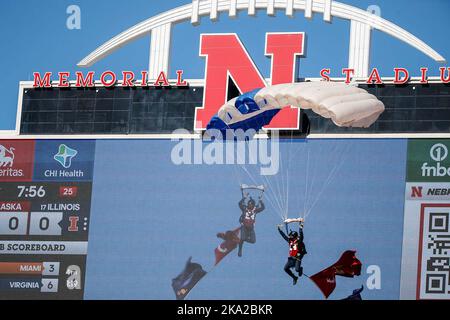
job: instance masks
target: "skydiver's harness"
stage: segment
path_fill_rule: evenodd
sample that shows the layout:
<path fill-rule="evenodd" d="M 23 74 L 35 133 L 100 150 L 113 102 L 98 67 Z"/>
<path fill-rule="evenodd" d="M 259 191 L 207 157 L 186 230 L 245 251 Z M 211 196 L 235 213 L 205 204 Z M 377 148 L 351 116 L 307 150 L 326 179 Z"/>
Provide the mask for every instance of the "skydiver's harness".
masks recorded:
<path fill-rule="evenodd" d="M 244 225 L 249 227 L 254 225 L 256 219 L 256 215 L 255 210 L 256 212 L 256 207 L 251 210 L 247 209 L 246 208 L 244 215 L 243 223 Z"/>
<path fill-rule="evenodd" d="M 296 258 L 300 251 L 299 248 L 300 244 L 298 239 L 293 239 L 295 240 L 289 240 L 289 246 L 290 248 L 289 253 L 290 257 L 294 257 Z"/>
<path fill-rule="evenodd" d="M 244 211 L 243 218 L 241 223 L 246 227 L 253 227 L 256 221 L 256 212 L 257 208 L 256 206 L 251 210 L 246 207 Z M 244 184 L 240 186 L 243 199 L 247 198 L 244 192 L 244 191 L 249 189 L 258 190 L 263 193 L 264 193 L 264 189 L 265 190 L 263 185 L 259 186 L 249 185 Z M 261 199 L 262 195 L 260 198 Z"/>
<path fill-rule="evenodd" d="M 300 242 L 299 238 L 295 238 L 297 239 L 291 240 L 289 239 L 288 244 L 289 242 L 289 257 L 299 261 L 301 261 L 306 252 L 305 246 L 303 242 Z M 295 222 L 299 222 L 299 223 L 302 229 L 304 220 L 301 218 L 297 218 L 299 219 L 287 219 L 283 222 L 285 222 L 286 231 L 289 236 L 290 233 L 288 228 L 288 224 L 291 223 Z M 299 256 L 300 254 L 301 258 Z"/>

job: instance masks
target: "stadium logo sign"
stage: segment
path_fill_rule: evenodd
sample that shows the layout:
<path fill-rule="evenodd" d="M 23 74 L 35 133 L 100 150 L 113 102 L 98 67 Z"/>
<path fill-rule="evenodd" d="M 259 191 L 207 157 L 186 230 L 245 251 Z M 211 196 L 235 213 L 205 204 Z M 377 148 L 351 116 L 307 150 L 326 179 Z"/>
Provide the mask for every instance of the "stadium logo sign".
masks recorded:
<path fill-rule="evenodd" d="M 56 82 L 52 77 L 54 73 L 48 72 L 42 75 L 38 72 L 34 72 L 34 82 L 33 87 L 38 88 L 53 88 L 51 87 L 66 88 L 72 87 L 81 88 L 95 88 L 100 82 L 101 86 L 109 88 L 115 86 L 119 83 L 123 87 L 134 87 L 139 86 L 144 87 L 148 87 L 152 86 L 157 87 L 167 87 L 171 86 L 184 87 L 189 85 L 183 78 L 183 70 L 177 70 L 177 79 L 175 82 L 171 82 L 168 78 L 166 72 L 160 72 L 155 81 L 149 81 L 147 70 L 140 73 L 140 78 L 132 71 L 123 71 L 120 80 L 118 75 L 111 71 L 106 71 L 102 73 L 97 81 L 95 79 L 95 72 L 91 71 L 86 74 L 80 72 L 76 72 L 74 81 L 69 80 L 71 73 L 69 72 L 59 72 Z"/>
<path fill-rule="evenodd" d="M 423 177 L 441 177 L 450 176 L 450 168 L 440 164 L 447 159 L 448 154 L 448 150 L 447 146 L 441 143 L 439 143 L 432 146 L 429 153 L 431 159 L 436 162 L 435 165 L 430 165 L 428 162 L 424 162 L 421 167 L 421 172 Z"/>

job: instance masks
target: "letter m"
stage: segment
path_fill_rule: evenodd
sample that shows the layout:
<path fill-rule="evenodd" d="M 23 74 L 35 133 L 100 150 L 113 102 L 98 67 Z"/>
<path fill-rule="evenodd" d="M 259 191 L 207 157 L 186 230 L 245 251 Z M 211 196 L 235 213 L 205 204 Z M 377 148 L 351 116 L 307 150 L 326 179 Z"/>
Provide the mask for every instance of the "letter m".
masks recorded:
<path fill-rule="evenodd" d="M 42 78 L 40 73 L 38 72 L 34 72 L 34 83 L 33 87 L 37 87 L 41 88 L 45 87 L 46 88 L 50 88 L 51 86 L 51 79 L 52 73 L 50 72 L 45 73 L 44 77 Z"/>
<path fill-rule="evenodd" d="M 417 197 L 421 198 L 422 196 L 422 191 L 423 187 L 419 186 L 421 187 L 412 186 L 411 191 L 411 197 L 413 198 L 417 198 Z"/>
<path fill-rule="evenodd" d="M 242 93 L 265 87 L 266 82 L 237 35 L 233 34 L 202 34 L 200 42 L 200 56 L 206 57 L 205 85 L 204 89 L 203 106 L 196 109 L 194 130 L 204 130 L 209 121 L 217 112 L 219 108 L 227 102 L 227 98 L 229 78 L 231 78 L 238 89 Z M 296 58 L 303 54 L 304 42 L 304 33 L 298 33 L 267 33 L 266 38 L 266 56 L 272 57 L 272 84 L 287 83 L 293 82 Z M 275 117 L 269 127 L 273 129 L 298 129 L 299 111 L 295 108 L 286 108 Z"/>

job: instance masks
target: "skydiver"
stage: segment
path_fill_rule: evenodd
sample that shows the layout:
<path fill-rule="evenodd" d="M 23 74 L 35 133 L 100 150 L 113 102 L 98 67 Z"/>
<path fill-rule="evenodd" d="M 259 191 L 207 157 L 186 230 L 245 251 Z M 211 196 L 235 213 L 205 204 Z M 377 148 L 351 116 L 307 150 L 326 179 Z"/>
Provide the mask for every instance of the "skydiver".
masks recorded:
<path fill-rule="evenodd" d="M 244 204 L 249 194 L 244 194 L 243 197 L 239 203 L 239 208 L 241 209 L 242 213 L 239 219 L 241 226 L 241 239 L 239 245 L 238 256 L 241 257 L 242 253 L 243 243 L 246 242 L 253 244 L 256 242 L 256 236 L 254 228 L 254 225 L 256 221 L 256 215 L 264 210 L 265 206 L 262 200 L 262 196 L 259 197 L 258 205 L 256 205 L 255 201 L 251 196 L 249 199 L 247 205 Z"/>
<path fill-rule="evenodd" d="M 299 222 L 299 232 L 291 230 L 289 231 L 289 235 L 286 235 L 282 230 L 283 225 L 278 225 L 278 230 L 281 235 L 289 244 L 289 256 L 286 265 L 284 266 L 284 270 L 293 280 L 293 285 L 296 285 L 298 278 L 303 275 L 303 269 L 301 265 L 303 257 L 307 253 L 306 248 L 304 243 L 303 226 L 303 219 L 301 218 L 299 219 L 285 220 L 286 227 L 290 222 Z M 298 273 L 298 277 L 290 270 L 295 267 L 296 272 Z"/>

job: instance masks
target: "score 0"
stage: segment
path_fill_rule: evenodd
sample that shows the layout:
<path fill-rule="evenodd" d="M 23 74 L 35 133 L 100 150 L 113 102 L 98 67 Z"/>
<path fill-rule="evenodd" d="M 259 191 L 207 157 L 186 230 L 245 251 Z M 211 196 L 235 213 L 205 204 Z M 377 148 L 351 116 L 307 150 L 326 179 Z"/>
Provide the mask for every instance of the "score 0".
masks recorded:
<path fill-rule="evenodd" d="M 63 212 L 6 212 L 0 215 L 0 235 L 36 235 L 41 236 L 45 235 L 50 236 L 58 236 L 62 235 L 62 230 L 59 224 L 63 218 Z"/>

